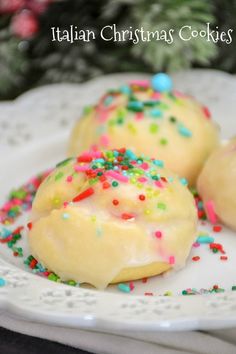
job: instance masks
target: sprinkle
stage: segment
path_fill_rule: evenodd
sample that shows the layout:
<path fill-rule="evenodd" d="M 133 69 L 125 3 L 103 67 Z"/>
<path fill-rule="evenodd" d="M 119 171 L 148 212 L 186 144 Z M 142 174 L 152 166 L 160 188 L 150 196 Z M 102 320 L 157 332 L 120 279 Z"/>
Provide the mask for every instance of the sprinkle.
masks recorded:
<path fill-rule="evenodd" d="M 133 80 L 129 83 L 132 87 L 132 85 L 137 86 L 144 88 L 148 88 L 149 86 L 150 85 L 148 80 Z"/>
<path fill-rule="evenodd" d="M 160 203 L 157 204 L 157 208 L 162 210 L 166 210 L 166 205 L 165 204 L 160 202 Z"/>
<path fill-rule="evenodd" d="M 60 172 L 57 173 L 55 177 L 55 181 L 59 180 L 60 179 L 63 177 L 64 173 L 60 171 Z"/>
<path fill-rule="evenodd" d="M 161 181 L 155 181 L 155 185 L 159 188 L 164 188 L 164 186 Z"/>
<path fill-rule="evenodd" d="M 142 112 L 144 107 L 143 103 L 139 101 L 130 101 L 127 106 L 128 110 L 130 110 L 136 112 Z"/>
<path fill-rule="evenodd" d="M 86 198 L 92 196 L 90 195 L 94 194 L 94 189 L 91 187 L 89 188 L 76 196 L 77 197 L 74 197 L 72 201 L 74 202 L 78 202 Z"/>
<path fill-rule="evenodd" d="M 32 228 L 32 222 L 28 222 L 30 223 L 27 223 L 27 226 L 30 231 Z"/>
<path fill-rule="evenodd" d="M 112 184 L 113 187 L 116 187 L 120 184 L 116 181 L 113 181 Z"/>
<path fill-rule="evenodd" d="M 80 155 L 82 156 L 77 157 L 77 162 L 82 163 L 88 163 L 92 161 L 92 156 L 84 155 Z"/>
<path fill-rule="evenodd" d="M 196 256 L 192 257 L 192 260 L 195 261 L 199 261 L 200 259 L 200 257 L 199 256 Z"/>
<path fill-rule="evenodd" d="M 129 293 L 131 290 L 129 285 L 123 283 L 119 283 L 121 284 L 118 284 L 117 288 L 121 291 L 127 293 Z"/>
<path fill-rule="evenodd" d="M 178 131 L 180 134 L 181 135 L 185 137 L 192 137 L 192 133 L 189 129 L 182 125 L 179 125 L 178 127 Z"/>
<path fill-rule="evenodd" d="M 135 219 L 135 216 L 133 214 L 123 213 L 121 216 L 121 217 L 123 220 L 127 220 L 131 221 Z"/>
<path fill-rule="evenodd" d="M 163 145 L 167 145 L 168 141 L 166 138 L 161 138 L 160 140 L 160 144 Z"/>
<path fill-rule="evenodd" d="M 111 177 L 117 180 L 118 181 L 126 183 L 130 180 L 129 179 L 128 177 L 114 171 L 110 170 L 107 173 L 106 171 L 106 175 Z"/>
<path fill-rule="evenodd" d="M 164 167 L 164 162 L 161 160 L 153 160 L 153 162 L 156 166 L 160 167 Z"/>
<path fill-rule="evenodd" d="M 236 290 L 236 286 L 234 286 L 236 285 L 232 286 L 231 290 L 234 291 Z"/>
<path fill-rule="evenodd" d="M 105 183 L 104 181 L 102 185 L 103 189 L 107 189 L 111 187 L 109 186 L 111 186 L 109 182 L 105 181 Z"/>
<path fill-rule="evenodd" d="M 2 287 L 6 285 L 6 283 L 5 279 L 1 278 L 0 279 L 0 287 Z"/>
<path fill-rule="evenodd" d="M 215 210 L 213 201 L 210 200 L 205 203 L 205 205 L 206 209 L 209 220 L 212 224 L 215 224 L 217 221 L 217 217 L 215 213 Z"/>
<path fill-rule="evenodd" d="M 156 108 L 152 108 L 154 109 L 150 110 L 150 115 L 155 118 L 163 117 L 162 116 L 163 114 L 161 110 Z"/>
<path fill-rule="evenodd" d="M 158 230 L 159 231 L 155 231 L 155 237 L 157 238 L 161 238 L 162 236 L 162 232 Z"/>
<path fill-rule="evenodd" d="M 213 229 L 214 232 L 220 232 L 222 230 L 222 226 L 218 225 L 214 225 L 212 229 Z"/>
<path fill-rule="evenodd" d="M 67 213 L 63 213 L 62 218 L 65 220 L 69 219 L 70 215 Z"/>
<path fill-rule="evenodd" d="M 133 291 L 135 287 L 133 282 L 130 282 L 129 285 L 130 291 Z"/>
<path fill-rule="evenodd" d="M 214 238 L 207 235 L 205 236 L 206 235 L 202 235 L 198 237 L 196 242 L 200 244 L 209 244 L 214 242 Z"/>
<path fill-rule="evenodd" d="M 209 246 L 211 250 L 215 253 L 217 253 L 219 251 L 223 254 L 225 254 L 225 252 L 222 245 L 219 243 L 210 243 Z"/>
<path fill-rule="evenodd" d="M 145 278 L 142 278 L 142 283 L 147 283 L 148 278 L 147 277 L 143 277 Z"/>
<path fill-rule="evenodd" d="M 153 123 L 152 124 L 151 123 L 149 127 L 150 133 L 152 133 L 153 134 L 158 132 L 159 128 L 159 126 L 157 124 Z"/>
<path fill-rule="evenodd" d="M 147 296 L 153 296 L 154 295 L 153 292 L 145 292 L 144 295 Z"/>
<path fill-rule="evenodd" d="M 73 178 L 73 176 L 68 176 L 66 179 L 66 180 L 68 183 L 72 182 Z"/>
<path fill-rule="evenodd" d="M 180 182 L 183 186 L 187 186 L 188 184 L 188 182 L 186 178 L 180 178 L 180 180 L 179 178 Z"/>
<path fill-rule="evenodd" d="M 209 110 L 206 106 L 203 106 L 202 109 L 207 119 L 210 119 L 211 118 L 211 114 Z"/>
<path fill-rule="evenodd" d="M 226 261 L 227 259 L 228 261 L 228 257 L 226 256 L 220 256 L 220 260 Z"/>
<path fill-rule="evenodd" d="M 112 201 L 112 202 L 114 206 L 115 206 L 119 205 L 119 201 L 115 199 Z"/>
<path fill-rule="evenodd" d="M 84 164 L 86 165 L 76 165 L 74 166 L 74 170 L 77 172 L 83 172 L 88 171 L 90 167 L 89 164 Z"/>
<path fill-rule="evenodd" d="M 138 196 L 139 200 L 144 201 L 146 199 L 145 195 L 141 194 Z"/>
<path fill-rule="evenodd" d="M 174 263 L 175 265 L 175 257 L 174 256 L 170 256 L 169 259 L 169 264 L 173 265 Z"/>

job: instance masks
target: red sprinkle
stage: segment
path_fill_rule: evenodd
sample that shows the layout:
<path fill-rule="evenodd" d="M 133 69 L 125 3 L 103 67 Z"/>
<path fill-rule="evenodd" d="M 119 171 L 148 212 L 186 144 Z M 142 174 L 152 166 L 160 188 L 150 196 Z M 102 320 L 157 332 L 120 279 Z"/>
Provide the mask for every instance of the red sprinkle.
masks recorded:
<path fill-rule="evenodd" d="M 110 188 L 110 183 L 106 181 L 102 183 L 104 184 L 102 185 L 103 189 L 107 189 Z"/>
<path fill-rule="evenodd" d="M 119 201 L 115 199 L 112 201 L 113 205 L 117 206 L 119 203 Z"/>
<path fill-rule="evenodd" d="M 211 114 L 209 110 L 206 106 L 203 106 L 202 108 L 205 115 L 207 119 L 210 119 L 211 118 Z"/>
<path fill-rule="evenodd" d="M 195 261 L 199 261 L 200 259 L 200 257 L 199 256 L 196 256 L 192 257 L 192 260 Z"/>
<path fill-rule="evenodd" d="M 218 243 L 210 243 L 209 245 L 210 249 L 214 250 L 215 249 L 219 251 L 223 254 L 225 254 L 225 252 L 222 245 Z"/>
<path fill-rule="evenodd" d="M 28 229 L 31 230 L 32 228 L 32 222 L 29 222 L 27 225 Z"/>
<path fill-rule="evenodd" d="M 123 213 L 121 216 L 122 219 L 126 220 L 130 220 L 135 218 L 135 216 L 133 214 Z"/>
<path fill-rule="evenodd" d="M 216 232 L 220 232 L 222 230 L 222 226 L 218 225 L 214 225 L 213 227 L 213 231 Z"/>
<path fill-rule="evenodd" d="M 143 201 L 146 199 L 145 196 L 146 195 L 140 194 L 139 197 L 140 200 Z"/>
<path fill-rule="evenodd" d="M 129 285 L 131 292 L 135 287 L 133 282 L 130 282 Z"/>
<path fill-rule="evenodd" d="M 91 187 L 87 189 L 86 190 L 79 194 L 74 198 L 73 199 L 72 201 L 74 202 L 78 202 L 89 197 L 93 194 L 94 194 L 94 189 Z"/>
<path fill-rule="evenodd" d="M 34 259 L 30 262 L 29 267 L 32 269 L 34 269 L 37 263 L 38 263 L 36 259 Z"/>
<path fill-rule="evenodd" d="M 220 256 L 220 259 L 224 261 L 228 260 L 228 257 L 226 256 Z"/>
<path fill-rule="evenodd" d="M 84 162 L 82 163 L 88 163 L 92 161 L 92 157 L 88 156 L 80 156 L 77 158 L 77 162 L 82 162 L 80 163 Z"/>
<path fill-rule="evenodd" d="M 142 278 L 142 283 L 146 283 L 148 279 L 149 278 L 146 277 Z"/>
<path fill-rule="evenodd" d="M 153 293 L 151 292 L 145 292 L 144 295 L 147 296 L 153 296 Z"/>

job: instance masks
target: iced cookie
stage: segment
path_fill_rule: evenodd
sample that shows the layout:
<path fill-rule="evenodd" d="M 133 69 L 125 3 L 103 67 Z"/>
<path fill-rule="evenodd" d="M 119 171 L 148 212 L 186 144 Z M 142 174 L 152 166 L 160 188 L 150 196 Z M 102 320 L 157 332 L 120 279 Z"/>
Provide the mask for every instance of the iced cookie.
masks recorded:
<path fill-rule="evenodd" d="M 204 205 L 210 220 L 213 223 L 217 222 L 217 218 L 225 224 L 235 230 L 236 230 L 236 138 L 233 138 L 231 141 L 219 148 L 209 157 L 199 177 L 197 185 L 199 193 L 203 199 Z"/>
<path fill-rule="evenodd" d="M 81 283 L 85 282 L 104 289 L 109 283 L 133 280 L 162 273 L 171 268 L 179 268 L 184 266 L 196 234 L 197 216 L 193 198 L 186 185 L 185 179 L 180 179 L 164 168 L 161 160 L 145 158 L 125 149 L 119 149 L 103 152 L 97 151 L 87 152 L 74 159 L 69 159 L 57 165 L 57 167 L 42 184 L 38 190 L 33 204 L 31 218 L 32 224 L 29 233 L 29 243 L 32 255 L 46 267 L 60 276 L 62 280 L 75 280 Z"/>
<path fill-rule="evenodd" d="M 198 175 L 206 159 L 219 143 L 218 128 L 210 118 L 209 110 L 190 97 L 172 90 L 172 84 L 170 78 L 164 74 L 158 74 L 150 81 L 134 81 L 115 90 L 109 90 L 96 105 L 85 108 L 84 112 L 81 118 L 76 124 L 72 132 L 69 145 L 69 156 L 74 156 L 93 147 L 104 149 L 124 147 L 132 149 L 135 153 L 153 157 L 157 156 L 165 162 L 166 167 L 172 170 L 180 176 L 187 178 L 191 185 L 195 184 Z"/>

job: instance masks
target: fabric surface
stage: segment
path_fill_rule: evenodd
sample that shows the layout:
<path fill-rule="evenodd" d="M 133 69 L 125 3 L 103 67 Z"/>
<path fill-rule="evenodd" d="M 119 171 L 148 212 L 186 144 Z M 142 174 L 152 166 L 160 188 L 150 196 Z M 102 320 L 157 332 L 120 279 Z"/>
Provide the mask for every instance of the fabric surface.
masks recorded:
<path fill-rule="evenodd" d="M 236 329 L 231 329 L 203 332 L 192 331 L 190 332 L 150 332 L 114 331 L 110 334 L 101 332 L 54 326 L 29 321 L 25 321 L 2 313 L 0 317 L 0 326 L 13 331 L 28 335 L 46 339 L 67 345 L 94 353 L 103 354 L 144 354 L 181 354 L 236 354 Z"/>

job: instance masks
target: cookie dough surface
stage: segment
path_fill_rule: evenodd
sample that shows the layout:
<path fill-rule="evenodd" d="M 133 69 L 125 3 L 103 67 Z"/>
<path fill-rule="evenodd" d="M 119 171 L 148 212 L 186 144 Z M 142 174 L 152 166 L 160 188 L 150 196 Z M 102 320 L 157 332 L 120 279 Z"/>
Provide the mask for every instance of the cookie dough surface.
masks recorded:
<path fill-rule="evenodd" d="M 209 202 L 211 203 L 217 216 L 221 221 L 232 229 L 236 230 L 236 138 L 233 138 L 230 142 L 217 149 L 209 158 L 206 163 L 199 177 L 197 185 L 199 193 L 203 199 L 206 210 Z"/>
<path fill-rule="evenodd" d="M 131 149 L 136 153 L 152 157 L 157 157 L 165 161 L 165 165 L 180 176 L 187 178 L 190 184 L 194 184 L 203 164 L 209 155 L 217 146 L 219 142 L 218 128 L 210 118 L 210 114 L 208 110 L 192 98 L 175 91 L 167 92 L 155 92 L 148 82 L 135 81 L 116 90 L 111 90 L 104 95 L 96 105 L 85 108 L 84 112 L 81 118 L 76 124 L 72 132 L 69 145 L 69 156 L 74 156 L 94 146 L 104 149 L 117 148 L 124 146 Z"/>
<path fill-rule="evenodd" d="M 123 149 L 104 152 L 94 151 L 85 153 L 74 159 L 69 159 L 61 163 L 40 186 L 33 203 L 31 219 L 32 225 L 28 238 L 32 255 L 46 267 L 60 276 L 62 280 L 72 280 L 89 283 L 99 288 L 103 288 L 112 282 L 132 280 L 161 273 L 173 267 L 179 268 L 183 266 L 189 253 L 196 234 L 197 216 L 193 198 L 186 186 L 186 181 L 180 179 L 164 168 L 161 160 L 139 157 L 129 150 Z"/>

